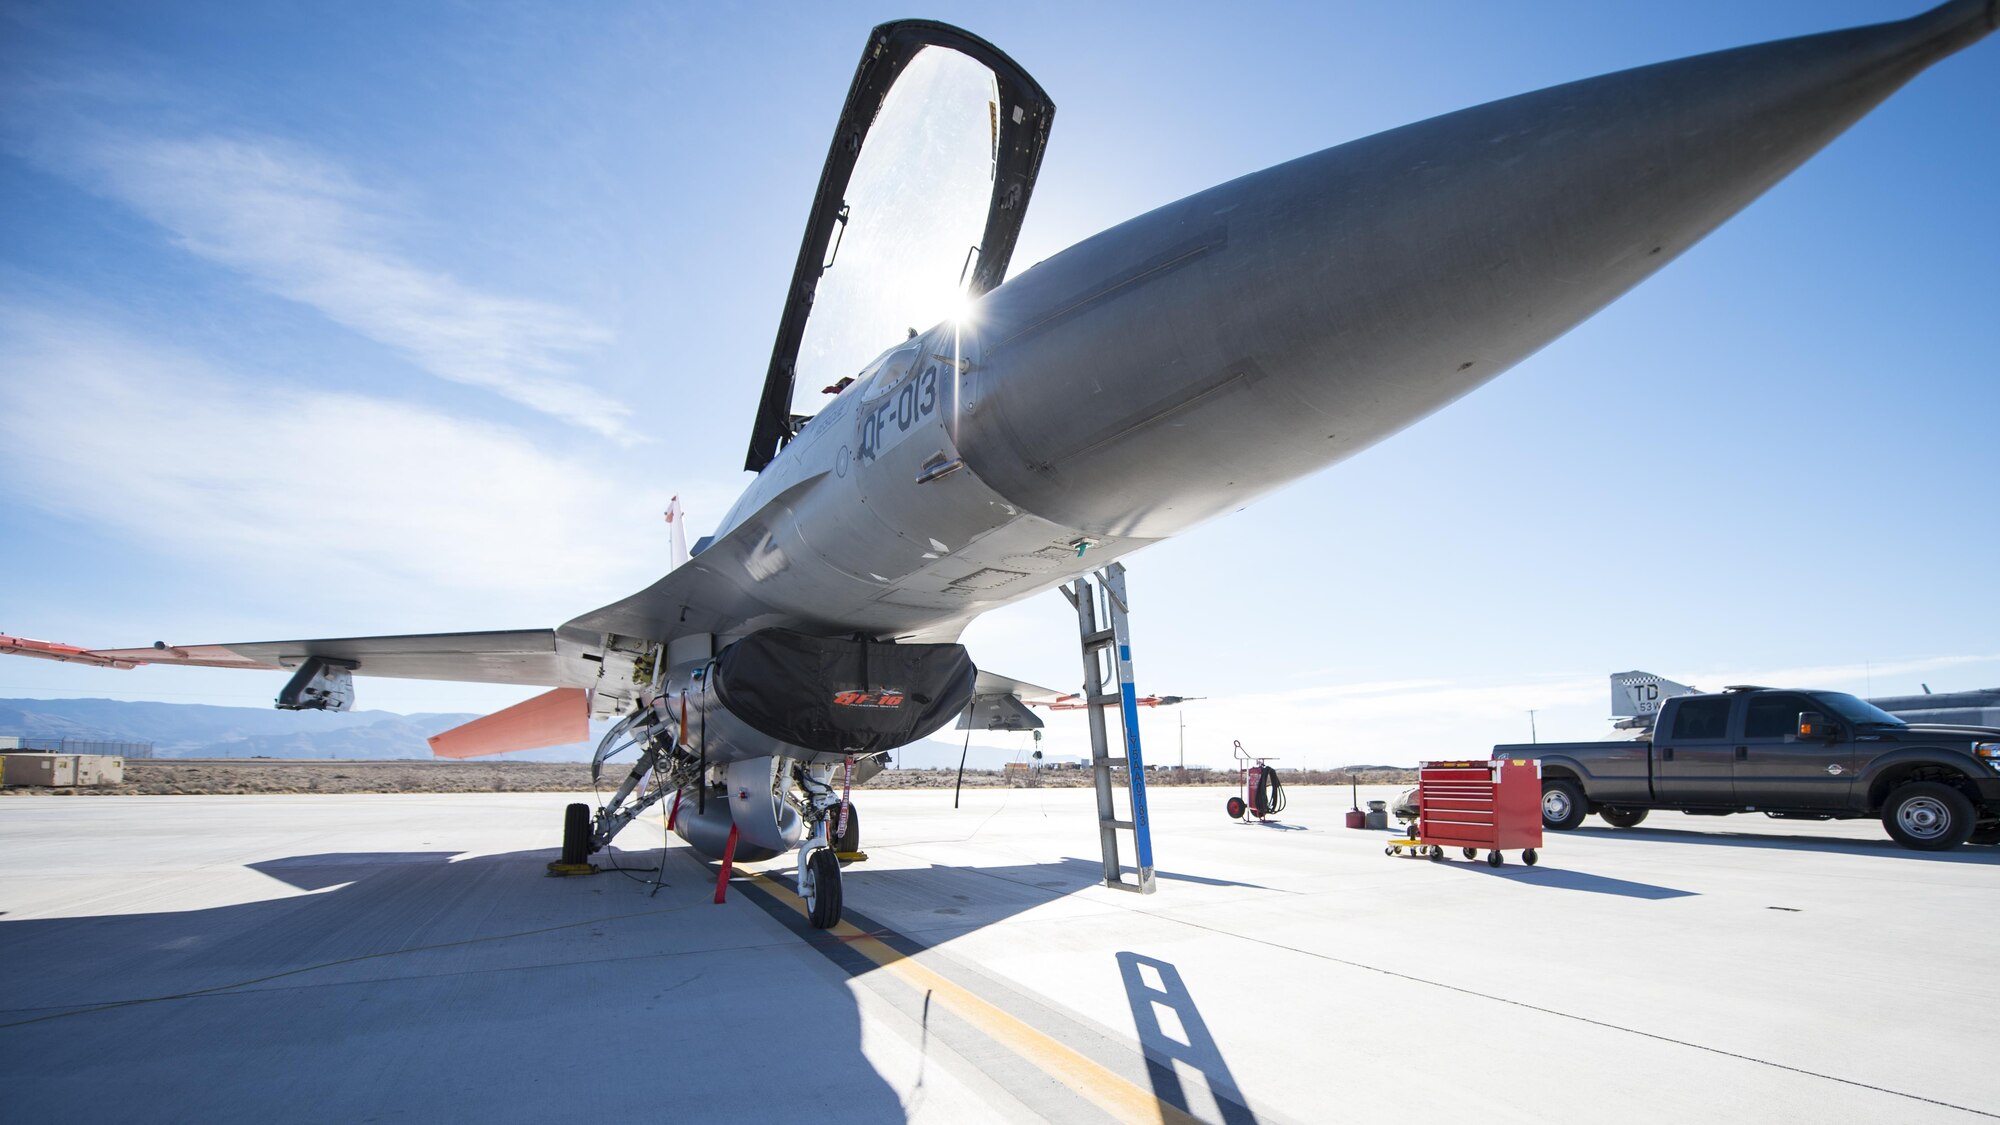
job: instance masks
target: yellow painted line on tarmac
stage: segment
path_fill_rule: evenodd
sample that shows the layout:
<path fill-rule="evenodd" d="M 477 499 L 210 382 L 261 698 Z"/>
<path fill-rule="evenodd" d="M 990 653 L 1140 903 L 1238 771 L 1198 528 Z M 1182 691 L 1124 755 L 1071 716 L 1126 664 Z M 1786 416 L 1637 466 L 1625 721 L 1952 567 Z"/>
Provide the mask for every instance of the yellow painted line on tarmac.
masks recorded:
<path fill-rule="evenodd" d="M 1160 1122 L 1166 1125 L 1186 1125 L 1198 1119 L 1040 1031 L 845 921 L 826 932 L 911 986 L 923 990 L 1014 1053 L 1119 1120 L 1129 1122 Z M 750 873 L 748 877 L 766 892 L 805 917 L 807 906 L 791 889 L 762 873 Z"/>

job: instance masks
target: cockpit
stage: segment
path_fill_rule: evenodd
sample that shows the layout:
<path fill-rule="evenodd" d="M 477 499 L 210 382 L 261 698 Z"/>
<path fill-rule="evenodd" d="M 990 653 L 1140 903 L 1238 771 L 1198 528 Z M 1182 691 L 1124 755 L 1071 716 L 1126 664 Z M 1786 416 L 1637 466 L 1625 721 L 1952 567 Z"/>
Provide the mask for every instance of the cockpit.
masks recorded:
<path fill-rule="evenodd" d="M 966 305 L 1004 280 L 1052 123 L 1054 104 L 1028 74 L 989 43 L 944 24 L 912 19 L 881 25 L 856 72 L 822 173 L 767 375 L 745 467 L 758 472 L 834 397 L 858 382 L 894 383 L 899 360 L 914 361 L 923 331 L 962 312 Z"/>

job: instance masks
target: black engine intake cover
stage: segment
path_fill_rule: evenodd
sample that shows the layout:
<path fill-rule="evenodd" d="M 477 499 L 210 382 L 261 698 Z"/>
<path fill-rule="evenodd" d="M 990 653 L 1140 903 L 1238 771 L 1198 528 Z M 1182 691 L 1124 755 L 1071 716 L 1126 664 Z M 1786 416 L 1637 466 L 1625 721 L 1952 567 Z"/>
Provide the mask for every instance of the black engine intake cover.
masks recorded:
<path fill-rule="evenodd" d="M 894 749 L 932 733 L 964 709 L 971 696 L 977 670 L 962 644 L 901 644 L 856 638 L 822 638 L 784 629 L 766 629 L 729 645 L 718 655 L 712 686 L 724 708 L 750 726 L 770 737 L 820 753 L 862 753 Z"/>

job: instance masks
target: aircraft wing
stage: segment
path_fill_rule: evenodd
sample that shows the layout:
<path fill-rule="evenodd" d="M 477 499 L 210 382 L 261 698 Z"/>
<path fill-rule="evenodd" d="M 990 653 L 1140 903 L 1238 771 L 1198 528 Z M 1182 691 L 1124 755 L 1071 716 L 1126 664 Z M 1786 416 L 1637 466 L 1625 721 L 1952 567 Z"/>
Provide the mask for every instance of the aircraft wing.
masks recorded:
<path fill-rule="evenodd" d="M 276 702 L 281 709 L 346 711 L 353 704 L 352 675 L 550 687 L 544 694 L 430 738 L 431 749 L 440 757 L 462 758 L 583 741 L 589 737 L 589 719 L 594 709 L 622 709 L 629 691 L 601 691 L 600 677 L 609 648 L 593 636 L 541 629 L 486 632 L 316 639 L 177 646 L 158 642 L 149 648 L 95 649 L 0 635 L 0 653 L 126 669 L 153 664 L 265 670 L 296 670 Z"/>
<path fill-rule="evenodd" d="M 353 675 L 531 686 L 591 688 L 596 711 L 609 713 L 629 698 L 631 661 L 653 643 L 693 632 L 747 631 L 768 624 L 792 624 L 769 611 L 751 591 L 761 554 L 768 550 L 770 513 L 783 511 L 793 495 L 814 483 L 811 477 L 786 490 L 754 518 L 722 535 L 706 550 L 643 591 L 553 629 L 242 642 L 181 646 L 159 642 L 148 648 L 94 649 L 0 635 L 0 653 L 121 668 L 150 664 L 273 670 L 297 669 L 316 657 Z"/>
<path fill-rule="evenodd" d="M 1068 697 L 1071 693 L 1059 691 L 981 670 L 977 673 L 974 689 L 974 698 L 999 695 L 1013 695 L 1026 704 L 1043 705 Z"/>
<path fill-rule="evenodd" d="M 1069 696 L 1061 692 L 982 670 L 977 673 L 972 696 L 955 729 L 1007 730 L 1014 731 L 1037 730 L 1045 724 L 1029 710 L 1027 704 L 1046 705 Z"/>
<path fill-rule="evenodd" d="M 590 683 L 596 672 L 584 655 L 593 650 L 576 641 L 560 638 L 554 629 L 249 642 L 177 646 L 160 642 L 147 648 L 92 649 L 0 635 L 0 653 L 123 668 L 151 664 L 270 670 L 294 669 L 313 656 L 343 662 L 354 673 L 366 676 L 540 686 Z"/>

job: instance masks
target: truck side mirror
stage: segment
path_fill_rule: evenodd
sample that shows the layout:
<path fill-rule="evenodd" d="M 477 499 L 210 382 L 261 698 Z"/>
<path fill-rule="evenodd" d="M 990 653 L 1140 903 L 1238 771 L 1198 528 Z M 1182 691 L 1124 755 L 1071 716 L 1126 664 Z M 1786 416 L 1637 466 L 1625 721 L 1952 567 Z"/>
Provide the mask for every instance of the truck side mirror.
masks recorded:
<path fill-rule="evenodd" d="M 1827 721 L 1822 713 L 1814 711 L 1800 712 L 1797 718 L 1797 737 L 1802 740 L 1813 739 L 1831 739 L 1837 736 L 1836 729 Z"/>

